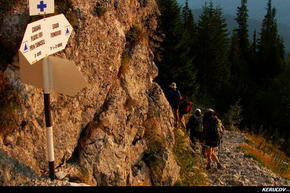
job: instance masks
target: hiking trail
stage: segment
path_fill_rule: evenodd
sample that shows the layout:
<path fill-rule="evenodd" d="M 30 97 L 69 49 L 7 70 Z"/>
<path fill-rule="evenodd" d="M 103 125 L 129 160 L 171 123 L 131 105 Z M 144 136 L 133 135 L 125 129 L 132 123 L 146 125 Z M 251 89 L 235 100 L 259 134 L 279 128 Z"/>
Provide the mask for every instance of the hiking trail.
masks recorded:
<path fill-rule="evenodd" d="M 241 143 L 245 141 L 245 137 L 242 133 L 234 131 L 225 131 L 221 148 L 219 157 L 220 161 L 224 167 L 224 169 L 218 170 L 216 167 L 216 163 L 213 163 L 212 168 L 208 172 L 207 171 L 210 183 L 214 186 L 290 186 L 290 181 L 278 176 L 268 169 L 260 164 L 259 162 L 250 157 L 245 156 L 245 153 L 238 148 Z M 204 158 L 203 161 L 205 167 L 206 161 Z"/>

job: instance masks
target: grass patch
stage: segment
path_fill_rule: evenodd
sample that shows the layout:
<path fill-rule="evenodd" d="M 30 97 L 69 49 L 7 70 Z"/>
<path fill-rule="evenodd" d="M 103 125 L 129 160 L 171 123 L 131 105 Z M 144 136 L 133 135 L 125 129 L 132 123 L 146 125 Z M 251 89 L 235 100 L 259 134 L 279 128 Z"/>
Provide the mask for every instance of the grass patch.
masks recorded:
<path fill-rule="evenodd" d="M 210 185 L 206 172 L 202 169 L 201 168 L 201 157 L 193 151 L 190 144 L 191 142 L 189 138 L 186 134 L 186 133 L 185 129 L 179 128 L 178 128 L 174 130 L 176 143 L 174 147 L 174 153 L 177 163 L 180 167 L 181 168 L 180 173 L 180 180 L 174 185 L 179 186 L 206 186 Z"/>
<path fill-rule="evenodd" d="M 128 32 L 127 30 L 125 37 L 126 35 L 126 47 L 130 49 L 134 48 L 136 45 L 146 39 L 147 35 L 148 35 L 146 31 L 142 26 L 138 25 L 133 25 L 129 30 Z"/>
<path fill-rule="evenodd" d="M 160 180 L 162 179 L 163 171 L 165 165 L 165 161 L 162 157 L 163 154 L 165 150 L 164 143 L 161 143 L 163 142 L 158 140 L 154 140 L 147 144 L 149 145 L 148 149 L 144 152 L 143 160 L 150 169 L 151 171 L 152 176 L 151 179 L 154 185 L 161 185 L 161 181 Z"/>
<path fill-rule="evenodd" d="M 96 7 L 95 10 L 95 14 L 99 17 L 103 16 L 107 10 L 105 9 L 107 8 L 100 7 Z"/>
<path fill-rule="evenodd" d="M 107 11 L 108 10 L 104 7 L 98 2 L 97 1 L 94 9 L 94 14 L 99 17 L 105 16 L 104 15 Z"/>
<path fill-rule="evenodd" d="M 246 143 L 242 143 L 240 146 L 241 149 L 245 151 L 245 156 L 247 157 L 251 157 L 278 175 L 284 178 L 289 180 L 290 178 L 290 158 L 285 155 L 286 154 L 275 147 L 275 146 L 268 142 L 262 137 L 260 136 L 256 136 L 249 134 L 245 134 L 246 139 Z"/>
<path fill-rule="evenodd" d="M 158 122 L 157 118 L 155 117 L 151 117 L 146 120 L 144 124 L 145 129 L 144 136 L 147 140 L 147 144 L 148 148 L 144 153 L 143 160 L 150 169 L 151 171 L 151 180 L 154 186 L 155 185 L 162 185 L 162 180 L 163 172 L 165 165 L 165 160 L 163 157 L 166 152 L 166 143 L 165 138 L 162 134 L 162 129 Z"/>
<path fill-rule="evenodd" d="M 128 73 L 130 69 L 130 61 L 131 59 L 129 55 L 126 51 L 124 51 L 121 57 L 121 65 L 119 69 L 118 76 L 119 78 L 122 75 L 124 75 Z"/>

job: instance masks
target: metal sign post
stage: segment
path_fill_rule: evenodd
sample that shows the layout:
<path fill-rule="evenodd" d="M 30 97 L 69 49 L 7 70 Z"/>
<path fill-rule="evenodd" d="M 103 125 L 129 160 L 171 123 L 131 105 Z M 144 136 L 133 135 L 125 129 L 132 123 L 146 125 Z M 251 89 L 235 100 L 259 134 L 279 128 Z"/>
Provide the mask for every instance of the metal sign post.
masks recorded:
<path fill-rule="evenodd" d="M 64 49 L 73 30 L 73 28 L 63 14 L 61 14 L 45 18 L 46 14 L 54 12 L 54 0 L 29 0 L 30 15 L 44 15 L 44 19 L 39 20 L 28 24 L 19 50 L 20 75 L 21 81 L 27 84 L 30 84 L 39 88 L 43 88 L 44 96 L 44 109 L 47 137 L 49 176 L 51 180 L 55 180 L 55 159 L 54 154 L 53 131 L 51 114 L 50 109 L 50 92 L 55 91 L 72 96 L 76 95 L 78 91 L 85 87 L 87 84 L 81 74 L 72 61 L 51 56 L 49 56 Z"/>
<path fill-rule="evenodd" d="M 49 172 L 49 176 L 51 180 L 54 180 L 55 178 L 55 173 L 54 160 L 55 162 L 54 155 L 54 150 L 53 135 L 53 131 L 51 115 L 50 108 L 50 93 L 52 89 L 51 80 L 51 70 L 49 62 L 47 57 L 43 59 L 43 77 L 44 97 L 44 108 L 45 118 L 47 133 L 47 140 L 48 154 Z"/>

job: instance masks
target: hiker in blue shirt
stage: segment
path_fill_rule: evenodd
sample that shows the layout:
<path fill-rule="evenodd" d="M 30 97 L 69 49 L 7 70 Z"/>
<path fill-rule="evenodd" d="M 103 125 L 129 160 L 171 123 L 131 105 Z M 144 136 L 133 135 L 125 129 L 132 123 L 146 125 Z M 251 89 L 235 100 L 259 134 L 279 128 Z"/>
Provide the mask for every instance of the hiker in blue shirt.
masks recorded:
<path fill-rule="evenodd" d="M 174 126 L 176 127 L 178 122 L 180 121 L 179 116 L 179 107 L 181 98 L 181 94 L 179 90 L 177 90 L 177 87 L 175 82 L 172 82 L 170 86 L 169 85 L 170 89 L 168 93 L 168 100 L 173 110 L 173 112 L 175 119 L 175 124 Z"/>

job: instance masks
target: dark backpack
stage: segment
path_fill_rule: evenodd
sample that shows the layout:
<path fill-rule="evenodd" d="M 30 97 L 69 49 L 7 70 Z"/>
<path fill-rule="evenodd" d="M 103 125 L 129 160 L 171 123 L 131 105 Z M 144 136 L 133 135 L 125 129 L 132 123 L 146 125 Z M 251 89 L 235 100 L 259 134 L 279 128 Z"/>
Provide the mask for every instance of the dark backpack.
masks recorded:
<path fill-rule="evenodd" d="M 221 141 L 222 137 L 222 132 L 220 127 L 219 120 L 217 119 L 210 118 L 208 121 L 208 128 L 207 133 L 208 133 L 206 137 L 209 141 Z"/>

